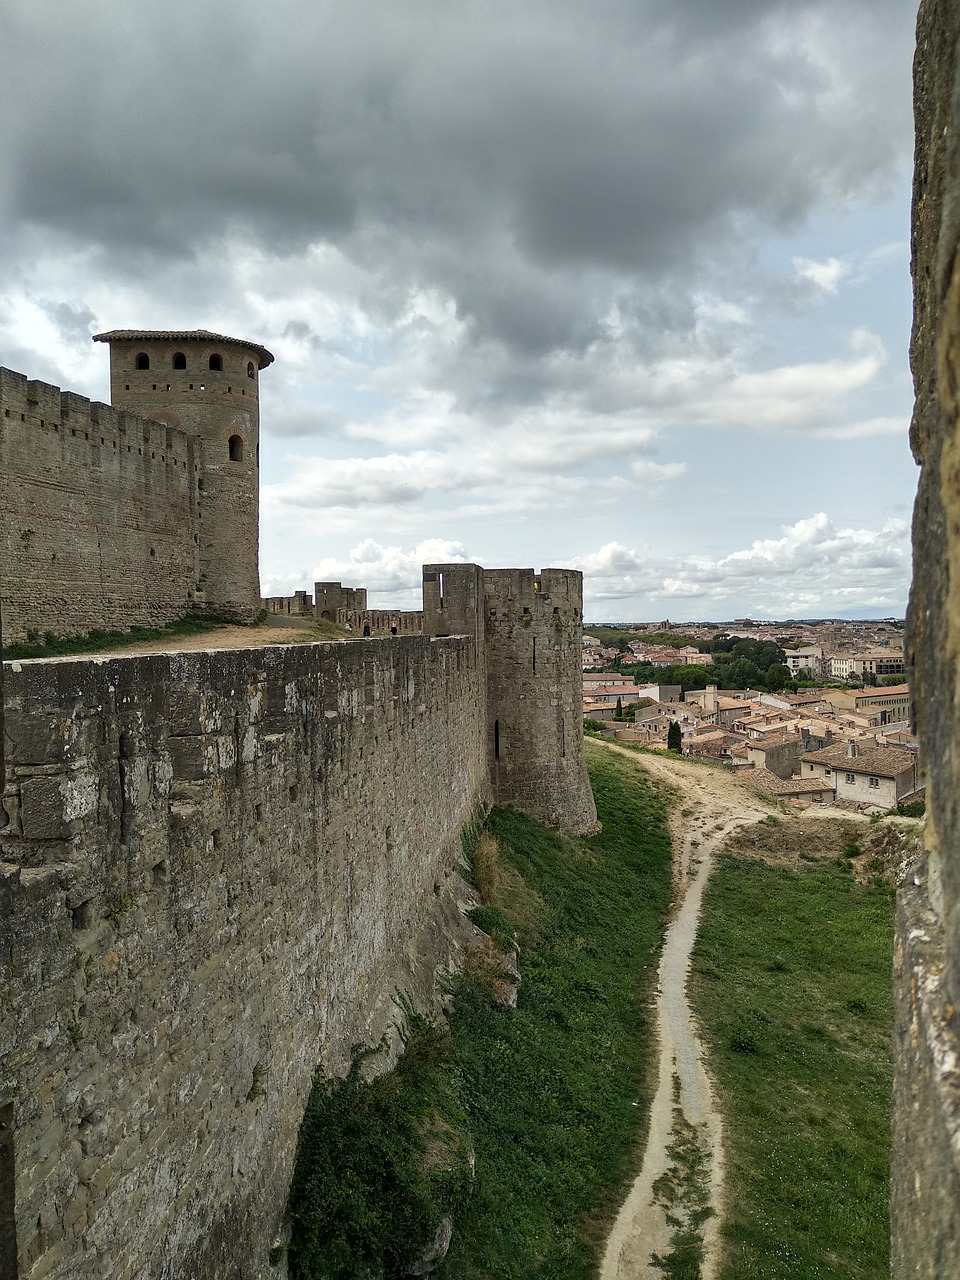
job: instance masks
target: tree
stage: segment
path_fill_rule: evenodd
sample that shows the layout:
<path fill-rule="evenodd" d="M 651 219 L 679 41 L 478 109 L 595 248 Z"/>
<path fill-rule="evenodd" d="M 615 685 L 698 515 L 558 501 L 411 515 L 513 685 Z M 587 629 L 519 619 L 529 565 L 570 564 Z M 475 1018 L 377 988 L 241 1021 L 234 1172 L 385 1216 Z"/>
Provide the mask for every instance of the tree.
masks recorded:
<path fill-rule="evenodd" d="M 622 698 L 618 695 L 616 700 L 615 719 L 622 720 L 623 716 Z"/>
<path fill-rule="evenodd" d="M 681 728 L 679 723 L 671 720 L 668 727 L 667 746 L 669 750 L 677 752 L 678 754 L 682 753 L 682 737 Z"/>
<path fill-rule="evenodd" d="M 788 668 L 781 664 L 773 664 L 766 669 L 763 676 L 766 687 L 770 692 L 776 692 L 785 689 L 790 682 L 790 673 Z"/>

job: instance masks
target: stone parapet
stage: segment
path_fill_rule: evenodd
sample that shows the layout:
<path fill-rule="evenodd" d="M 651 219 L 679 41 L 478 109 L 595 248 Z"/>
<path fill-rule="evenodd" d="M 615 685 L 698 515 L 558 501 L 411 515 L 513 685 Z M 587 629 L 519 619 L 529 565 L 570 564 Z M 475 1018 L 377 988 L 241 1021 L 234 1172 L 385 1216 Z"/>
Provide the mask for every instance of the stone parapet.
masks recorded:
<path fill-rule="evenodd" d="M 428 1009 L 438 977 L 457 965 L 460 829 L 488 799 L 482 726 L 483 685 L 469 640 L 403 638 L 228 651 L 5 664 L 7 771 L 0 849 L 0 1263 L 14 1205 L 20 1276 L 60 1280 L 100 1280 L 108 1263 L 112 1280 L 164 1280 L 227 1275 L 249 1280 L 275 1275 L 266 1256 L 280 1237 L 299 1124 L 315 1070 L 343 1072 L 356 1042 L 376 1043 L 393 1015 L 397 987 Z M 16 1197 L 1 1189 L 12 1158 Z"/>

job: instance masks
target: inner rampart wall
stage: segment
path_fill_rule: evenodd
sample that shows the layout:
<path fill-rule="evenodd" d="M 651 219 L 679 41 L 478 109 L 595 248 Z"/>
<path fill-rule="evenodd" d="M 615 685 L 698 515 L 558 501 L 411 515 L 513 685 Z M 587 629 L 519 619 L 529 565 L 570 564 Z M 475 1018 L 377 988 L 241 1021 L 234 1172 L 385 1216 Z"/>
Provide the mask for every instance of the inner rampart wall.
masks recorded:
<path fill-rule="evenodd" d="M 4 610 L 4 636 L 7 644 L 25 639 L 28 631 L 60 635 L 163 624 L 190 611 L 199 574 L 198 483 L 203 466 L 202 439 L 3 369 L 0 373 L 0 595 Z"/>
<path fill-rule="evenodd" d="M 257 1280 L 280 1275 L 267 1256 L 279 1235 L 302 1112 L 316 1066 L 343 1071 L 351 1044 L 379 1038 L 394 989 L 428 985 L 456 952 L 458 829 L 487 798 L 482 674 L 470 639 L 397 638 L 251 650 L 6 664 L 7 825 L 0 830 L 0 1127 L 12 1138 L 0 1151 L 0 1216 L 0 1250 L 15 1228 L 23 1280 L 189 1280 L 212 1277 Z"/>

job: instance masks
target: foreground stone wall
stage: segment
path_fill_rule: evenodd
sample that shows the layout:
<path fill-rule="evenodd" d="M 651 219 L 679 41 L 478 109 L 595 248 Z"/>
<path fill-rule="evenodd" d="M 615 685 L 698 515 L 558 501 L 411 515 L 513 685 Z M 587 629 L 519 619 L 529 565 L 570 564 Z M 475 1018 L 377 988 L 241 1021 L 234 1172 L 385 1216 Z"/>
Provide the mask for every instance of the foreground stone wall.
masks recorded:
<path fill-rule="evenodd" d="M 24 639 L 28 630 L 66 635 L 96 629 L 162 624 L 187 612 L 193 606 L 193 590 L 199 582 L 198 483 L 203 465 L 202 444 L 197 437 L 5 370 L 0 370 L 0 598 L 3 602 L 5 639 L 9 643 Z"/>
<path fill-rule="evenodd" d="M 922 469 L 914 519 L 914 577 L 907 642 L 915 720 L 928 765 L 926 859 L 899 894 L 895 968 L 897 1011 L 891 1202 L 893 1275 L 896 1280 L 949 1280 L 960 1275 L 960 1042 L 957 1011 L 960 1006 L 960 593 L 960 205 L 960 8 L 955 0 L 926 0 L 920 5 L 915 73 L 916 147 L 913 217 L 914 328 L 911 355 L 917 397 L 910 440 Z"/>
<path fill-rule="evenodd" d="M 455 962 L 458 830 L 486 795 L 483 682 L 470 639 L 400 638 L 255 650 L 6 664 L 7 820 L 0 842 L 0 1272 L 15 1229 L 21 1276 L 36 1280 L 142 1280 L 277 1276 L 267 1252 L 278 1238 L 300 1119 L 315 1067 L 342 1071 L 352 1042 L 379 1037 L 396 986 L 432 988 L 435 967 Z"/>

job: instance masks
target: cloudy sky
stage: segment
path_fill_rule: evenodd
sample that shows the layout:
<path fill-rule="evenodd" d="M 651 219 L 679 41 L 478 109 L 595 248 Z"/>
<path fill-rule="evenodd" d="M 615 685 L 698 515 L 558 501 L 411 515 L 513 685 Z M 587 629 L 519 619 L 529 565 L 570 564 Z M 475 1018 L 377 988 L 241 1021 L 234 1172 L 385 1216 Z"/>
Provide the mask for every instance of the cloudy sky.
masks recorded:
<path fill-rule="evenodd" d="M 262 572 L 264 593 L 285 593 L 321 577 L 369 587 L 375 603 L 414 606 L 423 560 L 583 568 L 589 620 L 902 614 L 909 580 L 908 523 L 917 474 L 905 442 L 912 395 L 908 371 L 911 0 L 271 0 L 0 0 L 0 364 L 106 400 L 106 353 L 89 335 L 109 328 L 209 328 L 262 342 L 278 359 L 262 377 Z"/>

